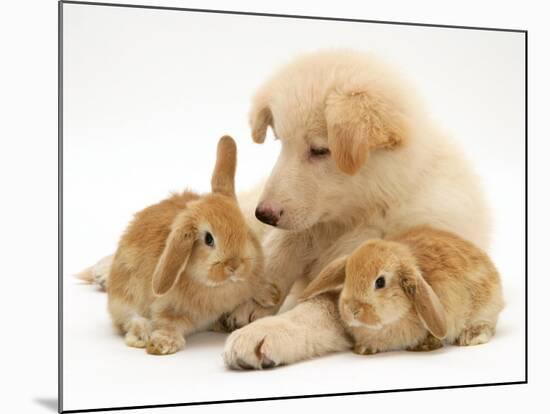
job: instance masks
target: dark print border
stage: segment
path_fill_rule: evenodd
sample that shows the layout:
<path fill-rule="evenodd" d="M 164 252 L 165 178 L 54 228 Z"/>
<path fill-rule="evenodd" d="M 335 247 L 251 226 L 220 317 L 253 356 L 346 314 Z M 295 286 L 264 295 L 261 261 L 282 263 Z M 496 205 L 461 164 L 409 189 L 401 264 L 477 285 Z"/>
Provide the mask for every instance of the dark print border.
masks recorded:
<path fill-rule="evenodd" d="M 60 0 L 58 4 L 58 224 L 58 379 L 58 412 L 63 413 L 76 413 L 153 408 L 232 403 L 279 400 L 313 398 L 398 392 L 419 391 L 496 386 L 524 384 L 528 383 L 528 243 L 527 237 L 528 233 L 527 201 L 528 189 L 528 147 L 528 87 L 528 31 L 517 29 L 418 23 L 414 22 L 402 22 L 314 16 L 218 10 L 154 6 L 147 5 L 76 1 Z M 159 10 L 238 15 L 315 20 L 398 25 L 437 28 L 487 31 L 512 32 L 524 34 L 525 47 L 525 129 L 524 133 L 525 145 L 525 255 L 526 259 L 525 270 L 525 380 L 507 382 L 471 384 L 380 390 L 358 392 L 279 396 L 245 399 L 206 401 L 131 406 L 109 407 L 86 409 L 63 410 L 63 288 L 62 284 L 63 264 L 63 4 L 71 4 L 87 6 L 94 6 L 149 9 Z"/>

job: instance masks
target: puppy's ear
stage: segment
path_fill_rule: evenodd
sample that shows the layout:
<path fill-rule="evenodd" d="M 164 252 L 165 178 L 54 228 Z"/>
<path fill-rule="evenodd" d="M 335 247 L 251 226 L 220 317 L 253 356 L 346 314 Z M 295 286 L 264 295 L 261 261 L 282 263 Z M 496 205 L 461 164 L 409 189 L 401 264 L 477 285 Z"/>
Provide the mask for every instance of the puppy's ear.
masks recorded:
<path fill-rule="evenodd" d="M 353 175 L 364 165 L 371 149 L 381 148 L 390 149 L 399 145 L 406 138 L 407 130 L 405 117 L 396 107 L 375 94 L 359 90 L 350 92 L 334 91 L 328 95 L 325 108 L 329 148 L 339 168 L 346 174 Z"/>
<path fill-rule="evenodd" d="M 401 270 L 399 274 L 400 280 L 400 284 L 407 296 L 412 302 L 419 317 L 426 328 L 436 337 L 442 339 L 447 335 L 447 326 L 446 322 L 445 311 L 438 297 L 429 284 L 425 280 L 417 269 L 412 269 L 407 267 Z"/>
<path fill-rule="evenodd" d="M 211 184 L 212 192 L 219 193 L 235 198 L 235 184 L 234 186 L 237 158 L 237 149 L 235 141 L 229 136 L 224 136 L 218 141 L 216 163 L 211 180 Z"/>
<path fill-rule="evenodd" d="M 333 291 L 338 291 L 342 289 L 345 279 L 345 268 L 347 260 L 347 256 L 343 256 L 329 263 L 321 272 L 305 289 L 299 299 L 299 301 L 305 301 L 321 294 Z"/>
<path fill-rule="evenodd" d="M 161 296 L 167 293 L 178 281 L 181 275 L 184 271 L 188 262 L 196 236 L 196 228 L 193 224 L 190 218 L 185 215 L 176 218 L 173 228 L 169 235 L 164 249 L 153 273 L 152 284 L 153 293 L 157 296 Z"/>
<path fill-rule="evenodd" d="M 261 93 L 254 98 L 249 116 L 249 121 L 254 142 L 259 143 L 263 143 L 266 137 L 267 129 L 269 126 L 273 127 L 273 116 L 266 97 Z"/>

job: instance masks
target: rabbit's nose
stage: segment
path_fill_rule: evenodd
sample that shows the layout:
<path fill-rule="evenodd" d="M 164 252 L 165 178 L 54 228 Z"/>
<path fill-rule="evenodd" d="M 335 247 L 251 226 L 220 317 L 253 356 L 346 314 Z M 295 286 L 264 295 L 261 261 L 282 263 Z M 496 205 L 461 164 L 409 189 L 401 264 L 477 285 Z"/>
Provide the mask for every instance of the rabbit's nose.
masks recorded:
<path fill-rule="evenodd" d="M 362 311 L 358 318 L 360 321 L 367 325 L 378 326 L 381 322 L 381 321 L 377 313 L 375 307 L 369 304 L 363 304 L 361 308 L 362 308 Z"/>
<path fill-rule="evenodd" d="M 343 303 L 343 310 L 345 314 L 349 319 L 353 319 L 356 315 L 355 314 L 355 310 L 353 306 L 348 302 L 347 301 Z"/>
<path fill-rule="evenodd" d="M 241 263 L 241 260 L 237 258 L 231 258 L 226 261 L 225 264 L 226 267 L 229 272 L 232 272 L 236 271 L 239 267 Z"/>

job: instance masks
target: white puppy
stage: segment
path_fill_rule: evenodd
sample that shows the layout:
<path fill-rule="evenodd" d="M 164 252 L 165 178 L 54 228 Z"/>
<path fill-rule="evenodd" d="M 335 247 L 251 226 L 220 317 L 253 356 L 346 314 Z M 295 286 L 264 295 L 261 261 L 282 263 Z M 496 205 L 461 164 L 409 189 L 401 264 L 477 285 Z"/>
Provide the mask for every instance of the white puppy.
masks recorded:
<path fill-rule="evenodd" d="M 267 277 L 278 284 L 286 294 L 297 280 L 314 277 L 329 262 L 352 251 L 367 239 L 389 235 L 423 223 L 451 231 L 486 249 L 489 237 L 488 211 L 481 193 L 479 180 L 460 152 L 441 131 L 435 127 L 407 85 L 392 71 L 370 55 L 348 51 L 325 51 L 303 56 L 278 72 L 260 88 L 254 99 L 251 114 L 252 135 L 255 142 L 263 143 L 269 126 L 281 144 L 281 151 L 256 210 L 256 218 L 275 227 L 264 240 Z M 231 368 L 259 368 L 291 363 L 330 352 L 349 348 L 350 344 L 339 321 L 334 296 L 326 295 L 298 305 L 288 312 L 259 319 L 279 309 L 260 309 L 252 303 L 241 305 L 229 318 L 230 326 L 242 326 L 254 319 L 258 320 L 232 333 L 225 344 L 224 361 Z"/>

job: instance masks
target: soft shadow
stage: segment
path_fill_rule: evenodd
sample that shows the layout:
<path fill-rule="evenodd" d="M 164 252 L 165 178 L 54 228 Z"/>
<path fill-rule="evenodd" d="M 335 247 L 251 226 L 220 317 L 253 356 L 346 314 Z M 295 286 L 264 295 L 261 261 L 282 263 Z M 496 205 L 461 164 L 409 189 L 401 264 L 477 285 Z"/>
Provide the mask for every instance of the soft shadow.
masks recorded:
<path fill-rule="evenodd" d="M 58 399 L 56 398 L 34 398 L 34 402 L 52 411 L 57 412 L 58 412 Z"/>
<path fill-rule="evenodd" d="M 517 329 L 515 329 L 511 328 L 507 325 L 503 326 L 497 326 L 497 328 L 494 337 L 491 339 L 498 339 L 508 337 L 517 334 Z"/>
<path fill-rule="evenodd" d="M 187 341 L 187 348 L 189 349 L 197 347 L 200 348 L 217 348 L 222 349 L 228 336 L 228 334 L 216 332 L 201 332 L 190 336 L 186 339 Z"/>
<path fill-rule="evenodd" d="M 360 360 L 364 359 L 365 360 L 386 359 L 395 358 L 393 359 L 414 357 L 415 358 L 428 358 L 447 353 L 452 352 L 452 348 L 456 348 L 456 346 L 451 345 L 447 345 L 440 348 L 434 350 L 428 351 L 414 351 L 400 350 L 380 352 L 370 355 L 360 355 L 350 351 L 349 355 L 353 358 Z"/>

